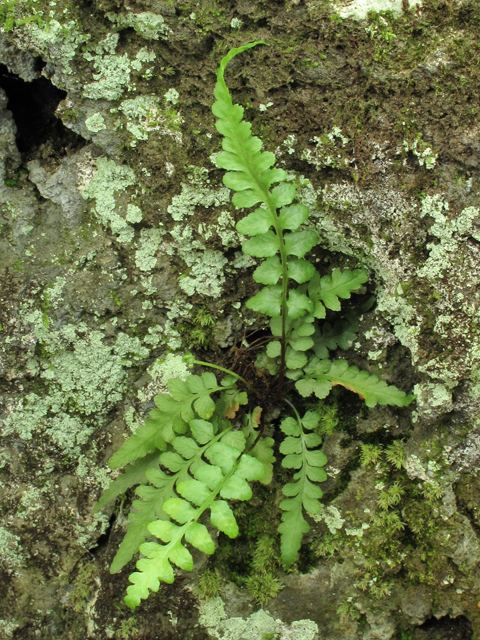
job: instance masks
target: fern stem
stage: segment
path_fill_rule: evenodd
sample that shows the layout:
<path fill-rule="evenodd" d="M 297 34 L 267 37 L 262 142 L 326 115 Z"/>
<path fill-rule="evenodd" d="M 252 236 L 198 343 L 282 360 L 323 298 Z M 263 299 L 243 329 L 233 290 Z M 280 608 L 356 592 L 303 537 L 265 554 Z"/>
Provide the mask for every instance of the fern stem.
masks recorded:
<path fill-rule="evenodd" d="M 284 402 L 286 402 L 293 410 L 300 429 L 301 436 L 302 452 L 302 464 L 301 469 L 303 472 L 305 468 L 306 456 L 306 451 L 307 449 L 305 441 L 305 434 L 300 416 L 297 410 L 293 404 L 287 399 L 283 398 Z"/>
<path fill-rule="evenodd" d="M 245 384 L 247 388 L 258 395 L 256 391 L 244 378 L 232 371 L 217 365 L 212 364 L 204 361 L 193 360 L 192 364 L 200 365 L 219 370 L 235 378 Z"/>
<path fill-rule="evenodd" d="M 295 414 L 295 416 L 300 426 L 303 435 L 303 429 L 300 416 L 296 408 L 295 407 L 288 399 L 284 398 L 283 397 L 284 402 L 285 402 L 291 407 Z"/>
<path fill-rule="evenodd" d="M 286 347 L 286 329 L 287 307 L 288 283 L 288 271 L 287 254 L 282 230 L 279 223 L 279 218 L 274 207 L 273 210 L 273 215 L 275 232 L 279 238 L 280 244 L 280 255 L 282 270 L 282 294 L 281 309 L 282 325 L 281 348 L 281 357 L 279 371 L 278 389 L 283 389 L 285 367 Z M 270 203 L 268 203 L 269 209 L 272 213 L 272 209 Z"/>

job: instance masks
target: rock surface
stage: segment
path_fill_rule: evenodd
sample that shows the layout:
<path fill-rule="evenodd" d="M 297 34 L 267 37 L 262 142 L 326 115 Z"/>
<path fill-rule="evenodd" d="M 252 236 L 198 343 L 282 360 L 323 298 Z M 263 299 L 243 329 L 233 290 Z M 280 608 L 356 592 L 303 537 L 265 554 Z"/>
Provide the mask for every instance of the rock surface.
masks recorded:
<path fill-rule="evenodd" d="M 480 631 L 480 479 L 480 343 L 479 339 L 480 233 L 478 2 L 284 1 L 216 3 L 212 1 L 102 0 L 77 5 L 67 0 L 17 0 L 0 10 L 0 639 L 160 638 L 164 640 L 263 640 L 386 640 L 409 637 L 468 637 Z M 294 183 L 321 241 L 311 256 L 321 273 L 365 265 L 371 274 L 367 289 L 350 307 L 361 311 L 359 336 L 339 356 L 417 397 L 409 408 L 366 408 L 358 397 L 338 386 L 325 407 L 324 449 L 329 459 L 323 514 L 313 519 L 294 570 L 284 574 L 277 563 L 271 598 L 262 610 L 252 587 L 254 557 L 266 540 L 276 548 L 280 490 L 277 480 L 236 513 L 245 533 L 234 543 L 220 538 L 218 552 L 208 561 L 198 553 L 193 573 L 181 572 L 132 614 L 122 602 L 132 565 L 112 576 L 108 568 L 124 533 L 133 493 L 98 514 L 92 507 L 115 475 L 105 463 L 144 420 L 169 378 L 188 374 L 181 357 L 187 350 L 225 366 L 242 365 L 244 334 L 265 326 L 245 305 L 255 286 L 251 277 L 255 261 L 241 252 L 242 237 L 234 227 L 243 214 L 234 207 L 214 158 L 222 146 L 211 111 L 216 69 L 227 49 L 256 40 L 269 43 L 233 60 L 226 72 L 234 99 L 245 106 L 247 119 Z"/>

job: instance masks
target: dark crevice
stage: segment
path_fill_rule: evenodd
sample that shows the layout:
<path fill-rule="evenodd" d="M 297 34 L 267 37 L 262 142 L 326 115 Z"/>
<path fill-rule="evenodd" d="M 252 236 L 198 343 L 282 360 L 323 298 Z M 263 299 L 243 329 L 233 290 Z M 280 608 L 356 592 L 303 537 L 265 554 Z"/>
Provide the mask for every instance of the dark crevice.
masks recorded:
<path fill-rule="evenodd" d="M 417 627 L 412 637 L 416 640 L 472 640 L 473 636 L 472 626 L 468 619 L 462 615 L 455 618 L 450 618 L 448 615 L 439 619 L 432 617 L 423 624 Z M 395 636 L 395 640 L 399 640 L 404 637 L 404 633 L 400 636 Z"/>
<path fill-rule="evenodd" d="M 108 526 L 103 534 L 99 536 L 95 543 L 95 546 L 89 549 L 89 553 L 95 556 L 102 552 L 107 546 L 112 532 L 113 526 L 117 518 L 116 512 L 113 512 L 110 517 Z"/>
<path fill-rule="evenodd" d="M 5 92 L 8 99 L 7 107 L 12 113 L 17 129 L 16 141 L 24 163 L 38 156 L 39 152 L 43 158 L 51 157 L 60 158 L 83 146 L 86 142 L 83 138 L 66 128 L 60 119 L 55 116 L 55 112 L 58 105 L 66 96 L 66 92 L 57 88 L 47 79 L 43 77 L 27 82 L 9 71 L 5 65 L 0 64 L 0 86 Z M 40 58 L 39 63 L 40 69 L 43 62 Z"/>

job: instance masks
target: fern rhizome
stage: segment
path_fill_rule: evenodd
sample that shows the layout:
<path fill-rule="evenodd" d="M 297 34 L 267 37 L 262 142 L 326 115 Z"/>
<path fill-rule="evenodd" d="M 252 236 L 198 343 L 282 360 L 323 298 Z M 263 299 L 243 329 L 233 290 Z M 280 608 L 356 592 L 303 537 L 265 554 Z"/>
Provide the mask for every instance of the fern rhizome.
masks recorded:
<path fill-rule="evenodd" d="M 223 183 L 235 192 L 232 201 L 237 208 L 259 207 L 237 223 L 238 231 L 250 237 L 242 246 L 244 253 L 263 260 L 252 275 L 256 282 L 265 286 L 245 304 L 249 309 L 269 316 L 273 338 L 256 364 L 273 378 L 272 391 L 286 413 L 279 426 L 285 436 L 279 447 L 282 467 L 295 473 L 282 489 L 281 555 L 285 570 L 296 560 L 303 536 L 309 529 L 308 516 L 322 513 L 320 484 L 327 476 L 324 467 L 327 461 L 320 447 L 319 425 L 322 417 L 315 411 L 300 413 L 291 401 L 295 396 L 325 398 L 335 384 L 360 394 L 370 408 L 379 403 L 406 407 L 414 398 L 342 360 L 329 360 L 329 350 L 348 347 L 358 328 L 355 315 L 334 324 L 316 322 L 326 318 L 326 309 L 340 311 L 340 299 L 347 299 L 368 280 L 366 269 L 336 270 L 322 277 L 305 255 L 318 243 L 316 231 L 304 227 L 309 215 L 308 207 L 294 202 L 296 190 L 282 169 L 274 168 L 275 154 L 261 151 L 262 140 L 251 135 L 251 125 L 243 120 L 244 108 L 233 103 L 223 77 L 227 64 L 236 55 L 260 43 L 256 42 L 231 50 L 221 61 L 214 93 L 216 100 L 212 108 L 218 132 L 223 136 L 223 151 L 217 157 L 217 166 L 227 170 Z M 131 576 L 125 602 L 133 609 L 163 582 L 174 582 L 174 565 L 185 571 L 194 568 L 188 544 L 207 554 L 215 553 L 214 529 L 234 538 L 240 533 L 229 501 L 248 500 L 252 497 L 251 482 L 270 483 L 273 472 L 275 439 L 264 436 L 260 407 L 248 404 L 255 392 L 249 383 L 234 372 L 213 367 L 228 374 L 219 382 L 212 372 L 167 381 L 169 393 L 157 395 L 149 418 L 108 461 L 111 469 L 125 468 L 124 473 L 114 480 L 95 506 L 99 509 L 138 484 L 124 538 L 111 565 L 111 573 L 119 572 L 139 551 L 141 555 Z"/>

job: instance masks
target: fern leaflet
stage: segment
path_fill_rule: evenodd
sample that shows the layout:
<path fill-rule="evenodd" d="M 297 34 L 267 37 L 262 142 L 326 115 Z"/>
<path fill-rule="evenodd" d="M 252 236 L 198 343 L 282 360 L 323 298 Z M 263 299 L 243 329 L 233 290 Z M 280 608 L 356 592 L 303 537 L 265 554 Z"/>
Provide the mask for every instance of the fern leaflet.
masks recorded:
<path fill-rule="evenodd" d="M 365 371 L 360 371 L 356 366 L 349 366 L 347 361 L 343 360 L 330 361 L 313 358 L 305 369 L 306 377 L 296 382 L 296 388 L 302 396 L 306 397 L 314 393 L 318 398 L 322 399 L 326 397 L 333 386 L 340 385 L 360 395 L 369 407 L 373 407 L 377 404 L 385 405 L 406 406 L 411 403 L 415 396 L 406 394 L 395 387 L 387 385 L 384 381 L 380 381 L 376 375 L 371 375 Z"/>
<path fill-rule="evenodd" d="M 234 515 L 226 501 L 230 499 L 248 500 L 253 496 L 247 481 L 259 480 L 265 475 L 265 469 L 262 463 L 235 447 L 220 441 L 211 444 L 206 445 L 204 453 L 210 464 L 204 460 L 193 472 L 194 479 L 189 474 L 185 480 L 176 482 L 176 492 L 181 498 L 176 496 L 168 499 L 163 503 L 163 511 L 179 524 L 164 520 L 157 520 L 148 524 L 147 530 L 165 543 L 147 542 L 140 545 L 140 552 L 146 557 L 139 560 L 136 565 L 138 571 L 130 575 L 129 579 L 133 584 L 127 588 L 126 604 L 133 609 L 140 604 L 141 599 L 147 598 L 150 590 L 157 592 L 161 581 L 172 584 L 174 577 L 172 563 L 184 570 L 193 570 L 193 558 L 182 542 L 184 538 L 189 544 L 208 554 L 214 553 L 215 545 L 206 527 L 198 521 L 204 512 L 209 508 L 211 524 L 230 537 L 235 538 L 238 534 L 238 527 Z"/>
<path fill-rule="evenodd" d="M 295 482 L 285 484 L 281 492 L 288 497 L 280 503 L 280 507 L 283 511 L 282 522 L 278 529 L 281 534 L 281 551 L 283 564 L 287 569 L 294 561 L 300 548 L 303 535 L 308 532 L 310 527 L 303 515 L 303 510 L 312 515 L 320 514 L 323 509 L 319 501 L 323 494 L 317 483 L 327 480 L 327 475 L 323 467 L 327 461 L 326 456 L 319 450 L 314 451 L 321 443 L 321 438 L 315 433 L 305 433 L 305 430 L 311 431 L 317 427 L 320 419 L 319 413 L 308 411 L 302 420 L 296 411 L 296 418 L 288 417 L 281 422 L 281 430 L 287 435 L 280 447 L 280 452 L 285 456 L 282 461 L 282 466 L 289 469 L 298 469 L 293 478 Z"/>

